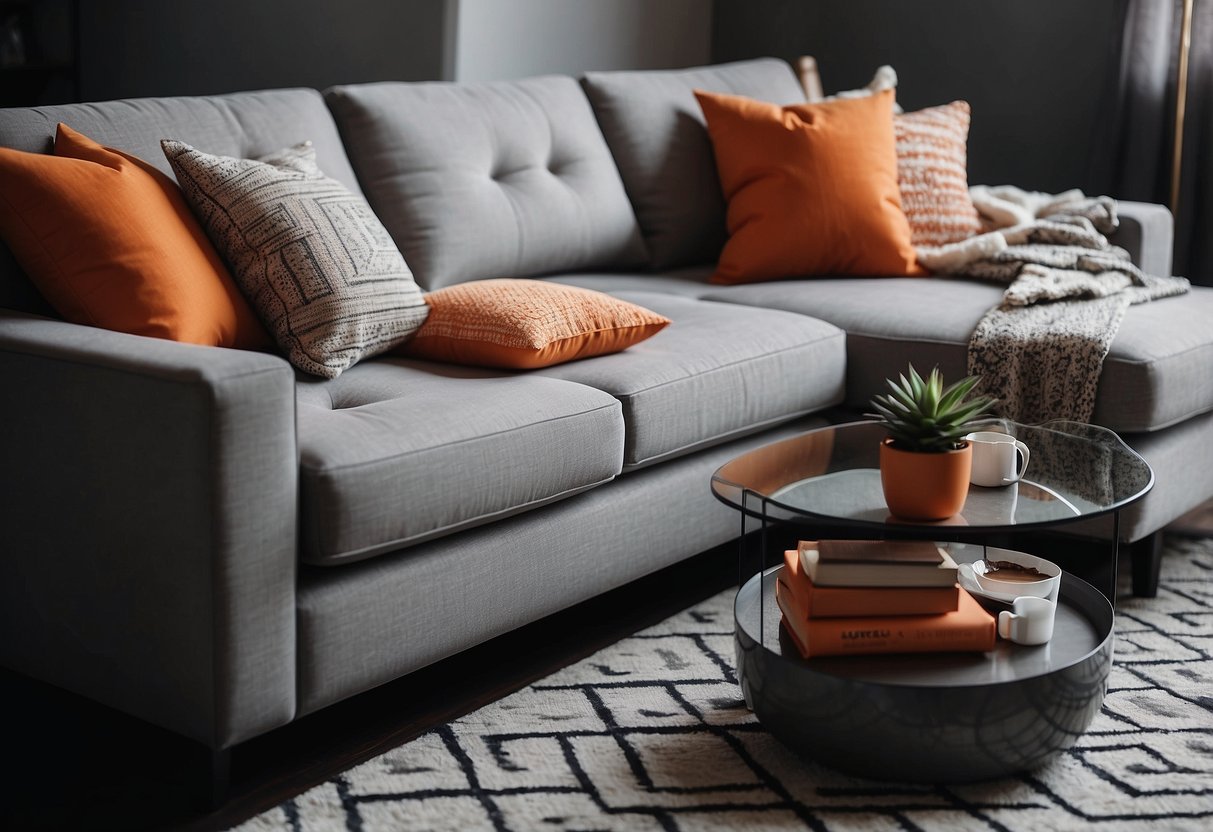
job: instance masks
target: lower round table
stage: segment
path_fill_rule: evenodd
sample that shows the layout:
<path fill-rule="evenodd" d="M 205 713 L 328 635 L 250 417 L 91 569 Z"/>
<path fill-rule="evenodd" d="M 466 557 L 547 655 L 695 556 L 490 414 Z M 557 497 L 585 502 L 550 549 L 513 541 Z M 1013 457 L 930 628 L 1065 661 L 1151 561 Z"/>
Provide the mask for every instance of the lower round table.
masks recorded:
<path fill-rule="evenodd" d="M 1000 640 L 990 653 L 928 653 L 803 659 L 783 629 L 773 593 L 779 567 L 749 579 L 735 600 L 735 648 L 744 697 L 761 723 L 792 750 L 847 772 L 871 778 L 940 783 L 982 780 L 1036 767 L 1075 742 L 1100 710 L 1112 666 L 1113 610 L 1106 597 L 1087 582 L 1063 573 L 1054 636 L 1048 644 L 1032 647 Z M 981 556 L 981 547 L 949 544 L 954 560 L 973 560 Z"/>

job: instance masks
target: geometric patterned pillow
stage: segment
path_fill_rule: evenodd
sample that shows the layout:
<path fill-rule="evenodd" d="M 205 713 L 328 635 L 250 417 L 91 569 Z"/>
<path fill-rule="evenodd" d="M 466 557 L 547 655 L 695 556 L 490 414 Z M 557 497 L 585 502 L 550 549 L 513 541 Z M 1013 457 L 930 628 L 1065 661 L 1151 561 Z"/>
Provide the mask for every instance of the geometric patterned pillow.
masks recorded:
<path fill-rule="evenodd" d="M 913 245 L 918 246 L 938 246 L 959 241 L 980 233 L 982 229 L 978 214 L 969 195 L 967 175 L 967 140 L 970 123 L 970 106 L 962 101 L 893 116 L 898 164 L 898 181 L 903 211 L 910 223 Z"/>
<path fill-rule="evenodd" d="M 417 335 L 400 350 L 406 355 L 445 362 L 512 369 L 531 369 L 620 351 L 654 335 L 669 324 L 671 320 L 642 307 L 605 294 L 583 288 L 526 279 L 488 279 L 457 284 L 431 292 L 425 298 L 432 311 Z"/>
<path fill-rule="evenodd" d="M 319 170 L 310 141 L 254 161 L 203 153 L 179 141 L 165 140 L 161 144 L 189 204 L 258 316 L 293 365 L 303 371 L 330 379 L 362 359 L 382 352 L 409 338 L 427 317 L 428 308 L 400 252 L 365 200 Z"/>

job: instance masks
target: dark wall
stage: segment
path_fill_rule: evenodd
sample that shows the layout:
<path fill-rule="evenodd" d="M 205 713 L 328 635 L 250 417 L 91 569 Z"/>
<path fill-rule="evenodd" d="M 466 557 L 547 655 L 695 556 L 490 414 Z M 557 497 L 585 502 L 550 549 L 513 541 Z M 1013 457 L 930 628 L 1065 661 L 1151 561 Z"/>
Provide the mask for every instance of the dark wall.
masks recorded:
<path fill-rule="evenodd" d="M 447 33 L 445 25 L 446 0 L 126 0 L 80 0 L 80 55 L 81 99 L 90 100 L 162 95 L 208 94 L 275 87 L 306 86 L 322 89 L 333 84 L 383 80 L 420 80 L 441 78 Z"/>
<path fill-rule="evenodd" d="M 1090 163 L 1095 149 L 1103 140 L 1101 132 L 1119 52 L 1121 0 L 1016 0 L 1000 3 L 948 0 L 909 3 L 904 0 L 715 0 L 713 58 L 720 61 L 772 54 L 790 60 L 806 54 L 817 58 L 827 93 L 865 85 L 878 65 L 891 64 L 899 74 L 898 100 L 907 111 L 964 98 L 974 109 L 969 146 L 969 171 L 971 184 L 1011 184 L 1052 193 L 1076 186 L 1088 191 L 1102 190 Z"/>

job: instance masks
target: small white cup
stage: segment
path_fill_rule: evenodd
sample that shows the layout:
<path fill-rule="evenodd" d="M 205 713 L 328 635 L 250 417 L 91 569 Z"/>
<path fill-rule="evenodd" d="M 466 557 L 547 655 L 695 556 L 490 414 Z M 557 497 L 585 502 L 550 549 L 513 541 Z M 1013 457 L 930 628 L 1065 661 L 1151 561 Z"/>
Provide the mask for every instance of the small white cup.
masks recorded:
<path fill-rule="evenodd" d="M 1030 457 L 1030 451 L 1024 443 L 1006 434 L 990 431 L 980 431 L 968 434 L 965 438 L 972 444 L 972 463 L 970 480 L 973 484 L 986 487 L 1004 486 L 1018 481 L 1026 470 Z M 1022 456 L 1022 465 L 1017 465 L 1019 455 Z"/>
<path fill-rule="evenodd" d="M 1021 645 L 1039 645 L 1047 643 L 1052 638 L 1056 612 L 1056 604 L 1050 600 L 1033 596 L 1021 596 L 1012 601 L 1012 611 L 1000 611 L 997 626 L 999 636 Z"/>

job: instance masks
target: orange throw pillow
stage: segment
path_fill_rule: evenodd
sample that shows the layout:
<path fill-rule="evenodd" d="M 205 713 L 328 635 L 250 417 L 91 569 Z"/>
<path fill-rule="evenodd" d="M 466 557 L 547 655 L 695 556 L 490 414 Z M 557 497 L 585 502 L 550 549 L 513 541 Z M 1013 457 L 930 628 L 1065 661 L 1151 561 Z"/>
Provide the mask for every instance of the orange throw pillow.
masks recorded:
<path fill-rule="evenodd" d="M 972 110 L 966 101 L 954 101 L 948 104 L 894 116 L 899 183 L 903 210 L 910 224 L 913 243 L 917 246 L 939 246 L 963 240 L 982 232 L 980 218 L 969 194 L 967 175 L 967 141 Z"/>
<path fill-rule="evenodd" d="M 916 263 L 909 224 L 901 207 L 892 116 L 894 93 L 890 89 L 869 97 L 783 107 L 738 96 L 695 91 L 704 112 L 725 197 L 729 235 L 712 282 L 732 284 L 800 276 L 834 274 L 888 276 L 927 274 Z"/>
<path fill-rule="evenodd" d="M 23 269 L 51 305 L 68 321 L 124 332 L 199 344 L 244 348 L 269 347 L 269 339 L 171 179 L 141 159 L 103 146 L 59 123 L 53 156 L 0 148 L 0 233 Z"/>
<path fill-rule="evenodd" d="M 596 291 L 571 286 L 524 279 L 489 279 L 454 285 L 426 295 L 430 313 L 416 335 L 398 351 L 406 355 L 447 362 L 512 369 L 532 369 L 619 351 L 651 337 L 670 323 L 669 319 L 633 304 Z"/>

